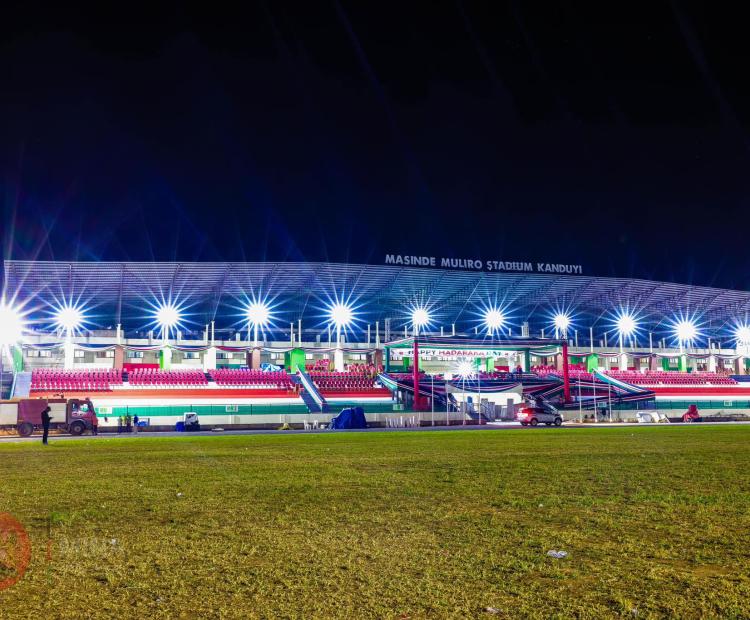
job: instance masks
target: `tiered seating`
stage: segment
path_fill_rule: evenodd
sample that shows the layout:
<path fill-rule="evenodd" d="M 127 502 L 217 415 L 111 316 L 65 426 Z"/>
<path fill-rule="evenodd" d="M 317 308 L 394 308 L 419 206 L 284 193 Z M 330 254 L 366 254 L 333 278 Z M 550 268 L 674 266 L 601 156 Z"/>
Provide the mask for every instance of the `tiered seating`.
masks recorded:
<path fill-rule="evenodd" d="M 314 364 L 307 364 L 305 369 L 309 372 L 327 371 L 330 370 L 332 362 L 329 360 L 323 359 L 319 359 L 314 362 Z"/>
<path fill-rule="evenodd" d="M 224 387 L 267 388 L 274 389 L 291 389 L 293 385 L 290 376 L 284 371 L 268 371 L 244 369 L 219 369 L 208 371 L 212 379 L 217 385 Z"/>
<path fill-rule="evenodd" d="M 553 374 L 557 373 L 557 369 L 555 366 L 543 365 L 539 365 L 535 366 L 532 366 L 531 371 L 532 372 L 542 377 Z"/>
<path fill-rule="evenodd" d="M 378 372 L 378 368 L 372 364 L 351 364 L 347 366 L 347 372 L 350 374 L 371 377 L 375 376 Z"/>
<path fill-rule="evenodd" d="M 696 372 L 656 371 L 648 370 L 643 372 L 633 371 L 615 371 L 611 370 L 608 374 L 614 378 L 636 385 L 651 386 L 665 386 L 676 385 L 680 386 L 691 385 L 737 385 L 737 381 L 728 376 L 712 372 Z"/>
<path fill-rule="evenodd" d="M 157 369 L 147 368 L 134 370 L 128 373 L 128 382 L 130 386 L 142 386 L 162 388 L 174 388 L 197 387 L 204 386 L 208 383 L 204 373 L 200 370 L 171 370 L 167 371 Z"/>
<path fill-rule="evenodd" d="M 374 389 L 374 379 L 359 372 L 346 372 L 322 371 L 320 372 L 311 372 L 310 375 L 317 388 L 322 391 L 335 392 L 366 391 Z"/>
<path fill-rule="evenodd" d="M 31 392 L 69 391 L 86 392 L 106 392 L 112 390 L 112 386 L 122 384 L 122 371 L 113 369 L 95 370 L 70 370 L 48 369 L 34 369 L 32 373 Z"/>
<path fill-rule="evenodd" d="M 592 373 L 586 370 L 583 364 L 568 365 L 568 375 L 570 379 L 577 379 L 585 381 L 593 381 L 594 377 Z M 551 366 L 537 366 L 532 368 L 532 371 L 536 374 L 541 377 L 553 376 L 561 378 L 563 377 L 563 371 Z"/>

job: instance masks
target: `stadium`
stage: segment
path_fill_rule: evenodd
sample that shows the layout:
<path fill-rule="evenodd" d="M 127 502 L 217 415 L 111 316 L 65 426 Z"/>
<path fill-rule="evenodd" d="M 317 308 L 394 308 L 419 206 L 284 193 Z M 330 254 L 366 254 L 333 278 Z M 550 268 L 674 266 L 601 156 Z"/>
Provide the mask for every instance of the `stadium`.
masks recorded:
<path fill-rule="evenodd" d="M 60 262 L 6 260 L 4 265 L 3 398 L 89 398 L 95 402 L 105 429 L 115 427 L 120 416 L 137 415 L 150 429 L 172 429 L 194 412 L 206 427 L 252 427 L 326 425 L 342 408 L 361 407 L 372 424 L 384 426 L 482 423 L 514 419 L 516 406 L 530 399 L 570 420 L 635 420 L 646 411 L 656 419 L 680 419 L 693 404 L 705 419 L 742 419 L 750 414 L 749 293 L 681 284 L 583 275 L 579 265 L 386 255 L 383 265 L 284 262 L 232 263 Z"/>

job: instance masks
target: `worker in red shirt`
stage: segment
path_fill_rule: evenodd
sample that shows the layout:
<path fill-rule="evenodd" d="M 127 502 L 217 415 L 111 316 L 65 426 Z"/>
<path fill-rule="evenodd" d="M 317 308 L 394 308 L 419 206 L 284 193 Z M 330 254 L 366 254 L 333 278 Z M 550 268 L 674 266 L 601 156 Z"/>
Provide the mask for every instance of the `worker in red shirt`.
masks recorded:
<path fill-rule="evenodd" d="M 91 420 L 92 426 L 92 434 L 94 435 L 98 435 L 98 425 L 99 423 L 98 418 L 96 412 L 93 412 L 93 416 Z"/>

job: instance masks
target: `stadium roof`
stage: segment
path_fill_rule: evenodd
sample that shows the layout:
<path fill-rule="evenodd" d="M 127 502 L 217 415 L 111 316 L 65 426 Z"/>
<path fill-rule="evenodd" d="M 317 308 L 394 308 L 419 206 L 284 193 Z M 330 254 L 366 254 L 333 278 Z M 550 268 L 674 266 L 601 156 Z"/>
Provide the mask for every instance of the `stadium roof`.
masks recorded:
<path fill-rule="evenodd" d="M 302 318 L 304 329 L 325 328 L 325 308 L 335 300 L 343 300 L 357 307 L 360 328 L 389 319 L 392 330 L 402 329 L 410 320 L 410 308 L 426 306 L 433 320 L 432 328 L 456 324 L 458 330 L 472 330 L 482 324 L 482 309 L 499 308 L 506 314 L 513 333 L 517 335 L 524 320 L 530 322 L 532 331 L 550 328 L 551 318 L 557 312 L 569 312 L 573 320 L 571 328 L 587 331 L 592 324 L 599 333 L 609 330 L 614 311 L 625 308 L 638 315 L 647 329 L 666 330 L 676 315 L 695 317 L 707 335 L 719 335 L 746 320 L 750 309 L 750 292 L 635 279 L 534 273 L 484 272 L 396 266 L 302 262 L 205 263 L 126 262 L 64 262 L 7 260 L 4 264 L 4 295 L 26 303 L 40 314 L 63 301 L 86 304 L 101 326 L 122 323 L 125 329 L 140 329 L 144 324 L 144 306 L 159 300 L 175 300 L 184 304 L 197 331 L 214 318 L 218 328 L 242 328 L 244 307 L 253 296 L 267 298 L 275 306 L 280 327 Z"/>

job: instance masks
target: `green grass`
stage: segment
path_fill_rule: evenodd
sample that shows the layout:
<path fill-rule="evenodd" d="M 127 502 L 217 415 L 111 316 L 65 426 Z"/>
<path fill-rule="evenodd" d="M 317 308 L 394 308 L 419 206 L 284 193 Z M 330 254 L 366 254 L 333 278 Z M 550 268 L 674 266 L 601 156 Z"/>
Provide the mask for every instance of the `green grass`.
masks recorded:
<path fill-rule="evenodd" d="M 0 595 L 0 618 L 264 618 L 667 617 L 750 617 L 750 426 L 451 432 L 410 432 L 175 438 L 125 438 L 54 442 L 46 450 L 39 444 L 0 444 L 0 512 L 11 512 L 26 525 L 33 543 L 32 563 L 24 579 Z M 565 549 L 570 555 L 561 561 L 546 556 L 548 549 Z"/>

